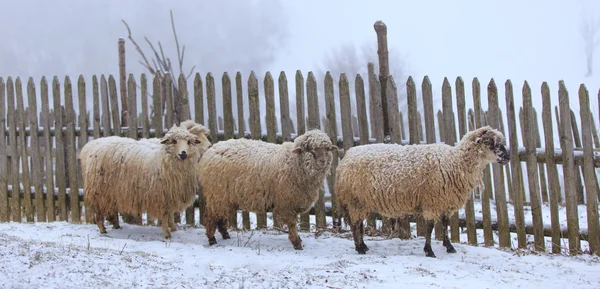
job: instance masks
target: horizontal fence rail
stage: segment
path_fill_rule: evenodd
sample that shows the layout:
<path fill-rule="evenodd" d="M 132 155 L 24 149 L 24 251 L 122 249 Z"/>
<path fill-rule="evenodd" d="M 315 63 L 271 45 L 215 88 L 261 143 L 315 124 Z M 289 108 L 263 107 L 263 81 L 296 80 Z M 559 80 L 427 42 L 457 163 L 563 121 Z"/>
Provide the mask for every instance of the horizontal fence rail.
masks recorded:
<path fill-rule="evenodd" d="M 191 119 L 210 129 L 212 142 L 235 138 L 259 139 L 274 143 L 289 141 L 309 129 L 321 128 L 338 147 L 332 170 L 318 200 L 309 213 L 300 216 L 300 230 L 329 228 L 340 225 L 339 216 L 331 216 L 336 206 L 334 183 L 337 163 L 351 147 L 382 142 L 409 144 L 443 143 L 454 145 L 466 132 L 485 125 L 497 128 L 505 134 L 512 162 L 504 167 L 493 163 L 485 169 L 481 187 L 476 188 L 462 210 L 451 217 L 450 230 L 452 241 L 460 241 L 460 228 L 466 228 L 467 242 L 472 245 L 497 243 L 501 247 L 530 248 L 528 238 L 533 238 L 533 250 L 580 254 L 583 240 L 591 252 L 598 252 L 600 245 L 598 222 L 598 179 L 595 168 L 600 168 L 600 142 L 586 87 L 582 84 L 576 95 L 579 102 L 579 115 L 570 108 L 569 94 L 563 82 L 559 82 L 558 103 L 552 104 L 547 83 L 541 86 L 542 111 L 533 107 L 532 100 L 541 98 L 525 82 L 520 92 L 515 92 L 510 81 L 504 82 L 506 107 L 500 108 L 498 90 L 493 78 L 482 91 L 478 78 L 472 80 L 472 96 L 465 95 L 465 82 L 458 76 L 453 88 L 446 77 L 442 83 L 441 108 L 435 109 L 431 81 L 425 76 L 419 88 L 411 76 L 406 83 L 406 99 L 401 98 L 393 77 L 380 78 L 369 64 L 369 76 L 350 79 L 344 74 L 334 76 L 328 73 L 319 81 L 311 71 L 305 76 L 298 70 L 289 84 L 285 73 L 281 72 L 276 79 L 267 71 L 261 83 L 253 72 L 245 80 L 239 72 L 232 78 L 225 72 L 219 81 L 212 74 L 174 77 L 168 74 L 148 78 L 144 73 L 138 82 L 133 75 L 121 75 L 118 85 L 114 76 L 93 76 L 90 84 L 82 75 L 73 83 L 69 77 L 23 81 L 19 78 L 0 78 L 0 221 L 31 222 L 61 221 L 92 223 L 94 218 L 85 208 L 79 152 L 88 140 L 115 135 L 137 139 L 163 136 L 172 125 Z M 411 216 L 399 219 L 388 219 L 373 215 L 366 224 L 388 232 L 401 228 L 410 235 L 412 226 L 416 226 L 415 236 L 424 236 L 425 226 L 421 218 Z M 204 201 L 200 190 L 195 202 L 178 221 L 191 225 L 204 224 L 202 213 Z M 236 212 L 230 216 L 230 223 L 238 228 L 251 229 L 251 212 Z M 253 214 L 256 228 L 266 227 L 271 214 Z M 472 97 L 473 107 L 466 107 L 466 97 Z M 436 238 L 441 237 L 439 224 L 436 228 Z M 382 88 L 388 103 L 382 104 Z M 543 209 L 547 209 L 551 216 L 545 219 Z M 568 240 L 568 250 L 560 245 Z M 77 198 L 71 198 L 71 192 L 78 192 Z M 383 135 L 385 125 L 390 133 Z"/>

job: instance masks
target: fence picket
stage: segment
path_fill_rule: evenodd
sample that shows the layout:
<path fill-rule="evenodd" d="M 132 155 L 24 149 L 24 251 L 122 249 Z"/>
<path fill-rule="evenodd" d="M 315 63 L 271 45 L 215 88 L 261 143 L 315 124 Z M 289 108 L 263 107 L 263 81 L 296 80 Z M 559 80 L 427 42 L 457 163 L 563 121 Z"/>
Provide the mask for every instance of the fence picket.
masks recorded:
<path fill-rule="evenodd" d="M 586 193 L 588 232 L 588 241 L 591 253 L 596 254 L 600 251 L 600 240 L 598 224 L 597 182 L 595 176 L 595 169 L 593 165 L 593 146 L 590 126 L 594 125 L 591 118 L 590 119 L 591 113 L 589 106 L 589 95 L 586 87 L 582 83 L 579 89 L 580 111 L 582 134 L 582 142 L 584 153 L 584 157 L 587 161 L 584 162 L 583 169 Z"/>
<path fill-rule="evenodd" d="M 524 210 L 523 212 L 524 191 L 522 168 L 518 155 L 518 140 L 516 126 L 516 117 L 512 82 L 508 79 L 505 83 L 506 108 L 508 125 L 510 154 L 511 176 L 512 180 L 511 187 L 509 187 L 513 193 L 513 200 L 518 247 L 524 250 L 527 246 L 527 243 L 525 227 Z"/>
<path fill-rule="evenodd" d="M 546 162 L 546 167 L 548 179 L 550 206 L 550 211 L 552 234 L 552 253 L 561 253 L 561 248 L 560 244 L 561 240 L 559 217 L 558 214 L 559 196 L 561 192 L 557 167 L 554 158 L 548 158 Z M 541 87 L 542 99 L 542 120 L 544 132 L 545 146 L 545 150 L 546 154 L 554 153 L 554 147 L 552 117 L 550 91 L 547 82 L 544 82 Z"/>
<path fill-rule="evenodd" d="M 142 134 L 142 138 L 150 138 L 150 125 L 148 117 L 148 86 L 146 74 L 142 72 L 140 80 L 140 87 L 141 109 L 141 114 L 138 116 L 141 118 Z"/>
<path fill-rule="evenodd" d="M 317 91 L 317 84 L 316 80 L 312 71 L 308 73 L 306 84 L 307 103 L 308 113 L 308 123 L 307 130 L 317 129 L 321 129 L 321 126 L 319 112 L 319 107 Z M 326 226 L 325 210 L 324 193 L 324 187 L 321 187 L 319 191 L 319 196 L 317 201 L 315 204 L 315 220 L 317 228 L 325 228 Z"/>
<path fill-rule="evenodd" d="M 9 215 L 9 204 L 8 187 L 9 181 L 8 162 L 7 149 L 2 149 L 0 152 L 0 222 L 7 222 L 10 220 Z M 6 88 L 4 80 L 1 76 L 0 79 L 0 148 L 7 148 L 6 135 L 7 124 L 6 105 Z"/>
<path fill-rule="evenodd" d="M 218 142 L 217 114 L 216 107 L 216 96 L 214 80 L 212 73 L 208 73 L 206 76 L 207 105 L 208 113 L 208 126 L 210 133 L 211 138 L 211 142 L 214 144 Z"/>
<path fill-rule="evenodd" d="M 234 124 L 232 103 L 231 86 L 231 81 L 229 76 L 226 71 L 222 76 L 222 93 L 224 124 L 224 140 L 231 139 L 234 137 Z M 233 209 L 229 216 L 229 226 L 237 230 L 238 228 L 237 214 L 237 210 Z"/>
<path fill-rule="evenodd" d="M 109 103 L 108 88 L 108 84 L 106 78 L 103 73 L 100 78 L 100 95 L 102 106 L 102 125 L 103 131 L 102 136 L 105 137 L 112 135 L 111 130 L 111 117 Z"/>
<path fill-rule="evenodd" d="M 258 80 L 253 70 L 249 76 L 248 83 L 248 92 L 249 114 L 250 119 L 249 123 L 251 135 L 251 139 L 260 140 L 261 138 L 261 131 L 260 108 L 259 97 Z M 264 213 L 255 212 L 257 221 L 257 229 L 261 229 L 266 227 L 267 221 L 266 214 Z"/>
<path fill-rule="evenodd" d="M 44 155 L 45 168 L 44 173 L 45 173 L 46 197 L 46 214 L 48 223 L 56 221 L 55 202 L 55 194 L 54 190 L 55 186 L 54 178 L 53 159 L 53 142 L 50 134 L 51 126 L 51 113 L 49 109 L 49 97 L 48 84 L 45 76 L 41 78 L 40 87 L 40 92 L 42 105 L 43 131 L 44 144 L 45 148 Z"/>
<path fill-rule="evenodd" d="M 112 116 L 113 124 L 114 136 L 123 136 L 121 129 L 121 119 L 119 111 L 117 88 L 116 83 L 114 78 L 111 74 L 109 77 L 108 83 L 110 98 L 110 108 Z"/>
<path fill-rule="evenodd" d="M 27 140 L 25 133 L 26 129 L 27 113 L 24 106 L 22 84 L 21 80 L 18 76 L 15 81 L 15 87 L 17 106 L 17 123 L 19 131 L 17 143 L 19 150 L 21 165 L 21 177 L 23 189 L 22 191 L 23 195 L 22 203 L 24 216 L 27 222 L 34 222 L 34 215 L 32 201 L 31 183 L 30 170 Z"/>
<path fill-rule="evenodd" d="M 237 138 L 246 138 L 246 129 L 244 114 L 244 101 L 243 91 L 242 76 L 239 70 L 236 74 L 236 95 L 237 99 L 238 127 L 238 133 Z M 245 230 L 250 230 L 250 216 L 248 211 L 242 211 L 242 225 Z"/>
<path fill-rule="evenodd" d="M 490 166 L 488 165 L 484 170 L 483 176 L 484 186 L 485 186 L 484 190 L 481 194 L 482 211 L 483 219 L 484 241 L 485 246 L 492 246 L 494 242 L 491 224 L 491 219 L 490 196 L 492 190 Z M 481 92 L 479 78 L 473 78 L 472 85 L 473 99 L 475 115 L 475 129 L 485 126 L 483 121 L 485 118 L 481 106 Z"/>
<path fill-rule="evenodd" d="M 332 143 L 337 143 L 338 134 L 337 127 L 335 100 L 333 79 L 331 73 L 328 71 L 325 76 L 324 83 L 324 88 L 326 111 L 326 123 L 324 122 L 325 130 L 329 137 Z M 333 228 L 336 228 L 341 225 L 341 219 L 342 215 L 337 206 L 335 195 L 335 171 L 339 162 L 339 149 L 332 151 L 333 159 L 331 166 L 331 174 L 327 178 L 328 187 L 331 195 Z M 341 90 L 340 95 L 341 97 Z"/>
<path fill-rule="evenodd" d="M 286 74 L 281 70 L 278 80 L 278 87 L 280 103 L 281 128 L 282 140 L 284 142 L 291 140 L 291 133 L 293 129 L 293 123 L 291 122 L 289 108 L 288 84 Z M 243 116 L 241 119 L 243 120 Z"/>
<path fill-rule="evenodd" d="M 199 72 L 195 74 L 193 85 L 194 87 L 194 101 L 195 113 L 194 118 L 195 122 L 203 125 L 205 124 L 204 111 L 204 104 L 203 85 L 202 78 Z"/>
<path fill-rule="evenodd" d="M 563 153 L 563 170 L 565 197 L 566 203 L 569 248 L 569 255 L 576 255 L 580 253 L 581 249 L 580 243 L 579 228 L 578 214 L 576 190 L 576 176 L 573 155 L 574 148 L 573 147 L 572 131 L 568 93 L 563 81 L 559 81 L 559 95 L 560 117 L 560 142 Z"/>
<path fill-rule="evenodd" d="M 79 200 L 79 189 L 77 181 L 77 168 L 76 145 L 75 122 L 75 112 L 73 106 L 73 102 L 72 87 L 70 78 L 66 75 L 64 84 L 65 98 L 65 108 L 64 106 L 65 116 L 66 137 L 67 162 L 69 182 L 69 200 L 71 216 L 71 222 L 77 224 L 81 223 L 81 216 Z"/>
<path fill-rule="evenodd" d="M 30 133 L 31 155 L 31 173 L 32 181 L 35 191 L 35 200 L 34 204 L 35 208 L 36 221 L 41 222 L 46 222 L 46 216 L 44 200 L 43 185 L 43 168 L 42 157 L 40 150 L 40 139 L 37 134 Z M 30 77 L 27 85 L 28 105 L 30 110 L 29 117 L 29 127 L 31 132 L 39 132 L 39 123 L 37 115 L 37 97 L 33 78 Z"/>

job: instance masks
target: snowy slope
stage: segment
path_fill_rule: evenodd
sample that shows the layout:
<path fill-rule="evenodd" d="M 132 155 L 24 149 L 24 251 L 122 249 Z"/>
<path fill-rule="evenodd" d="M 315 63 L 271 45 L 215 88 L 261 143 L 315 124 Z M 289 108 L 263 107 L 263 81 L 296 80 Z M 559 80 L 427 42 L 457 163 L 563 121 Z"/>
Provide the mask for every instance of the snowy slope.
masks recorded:
<path fill-rule="evenodd" d="M 165 242 L 158 227 L 123 225 L 123 230 L 113 230 L 108 226 L 108 236 L 99 236 L 96 225 L 76 225 L 63 222 L 28 224 L 8 223 L 0 224 L 0 281 L 1 288 L 145 288 L 410 288 L 600 288 L 600 258 L 588 256 L 568 257 L 528 253 L 522 254 L 460 244 L 454 245 L 459 253 L 450 255 L 444 252 L 441 242 L 435 241 L 433 245 L 437 258 L 426 258 L 422 250 L 424 241 L 421 237 L 410 240 L 385 240 L 380 237 L 367 237 L 366 242 L 370 249 L 367 255 L 357 255 L 348 233 L 336 235 L 325 233 L 317 237 L 310 233 L 301 233 L 305 247 L 303 251 L 295 251 L 287 239 L 287 235 L 277 231 L 249 232 L 232 232 L 232 239 L 224 241 L 218 236 L 218 245 L 208 248 L 203 228 L 185 228 L 174 233 L 172 242 Z"/>

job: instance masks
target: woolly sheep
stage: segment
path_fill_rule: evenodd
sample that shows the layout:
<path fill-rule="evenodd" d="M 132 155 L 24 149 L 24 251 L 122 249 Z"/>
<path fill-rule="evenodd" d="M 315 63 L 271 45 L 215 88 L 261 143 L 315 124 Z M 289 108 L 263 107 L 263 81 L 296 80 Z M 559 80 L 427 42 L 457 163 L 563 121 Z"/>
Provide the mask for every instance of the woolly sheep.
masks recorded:
<path fill-rule="evenodd" d="M 428 224 L 424 250 L 427 256 L 436 257 L 431 248 L 431 235 L 435 221 L 441 219 L 443 226 L 443 244 L 449 254 L 457 252 L 447 237 L 448 217 L 463 206 L 474 188 L 481 183 L 483 170 L 488 163 L 495 162 L 503 165 L 509 162 L 509 154 L 505 147 L 505 138 L 502 133 L 488 126 L 466 133 L 456 146 L 441 144 L 414 145 L 380 144 L 363 145 L 349 149 L 337 168 L 335 190 L 337 199 L 344 210 L 345 222 L 351 226 L 356 250 L 359 254 L 365 254 L 368 249 L 363 240 L 364 229 L 363 220 L 373 211 L 387 217 L 399 217 L 409 214 L 422 215 Z"/>
<path fill-rule="evenodd" d="M 319 189 L 323 186 L 324 178 L 329 174 L 332 160 L 332 150 L 337 149 L 326 134 L 319 130 L 311 130 L 298 137 L 293 142 L 285 142 L 280 145 L 256 140 L 240 139 L 232 139 L 216 143 L 204 155 L 200 161 L 199 177 L 206 202 L 205 214 L 206 220 L 206 233 L 210 245 L 216 244 L 215 231 L 217 227 L 223 239 L 229 239 L 228 228 L 228 216 L 232 210 L 243 210 L 263 213 L 272 208 L 278 222 L 287 225 L 289 230 L 288 237 L 296 250 L 302 250 L 302 241 L 298 234 L 296 225 L 298 214 L 307 212 L 318 198 Z"/>
<path fill-rule="evenodd" d="M 148 219 L 160 219 L 164 237 L 170 239 L 171 235 L 169 229 L 176 231 L 173 214 L 182 211 L 193 203 L 199 184 L 197 177 L 197 165 L 201 156 L 211 145 L 207 138 L 208 131 L 201 125 L 190 121 L 185 121 L 178 126 L 174 126 L 160 139 L 155 138 L 137 140 L 114 136 L 101 138 L 88 142 L 82 149 L 80 155 L 82 167 L 86 205 L 96 214 L 95 221 L 101 233 L 107 233 L 103 223 L 105 216 L 115 229 L 120 228 L 118 221 L 118 212 L 138 216 L 147 211 Z"/>

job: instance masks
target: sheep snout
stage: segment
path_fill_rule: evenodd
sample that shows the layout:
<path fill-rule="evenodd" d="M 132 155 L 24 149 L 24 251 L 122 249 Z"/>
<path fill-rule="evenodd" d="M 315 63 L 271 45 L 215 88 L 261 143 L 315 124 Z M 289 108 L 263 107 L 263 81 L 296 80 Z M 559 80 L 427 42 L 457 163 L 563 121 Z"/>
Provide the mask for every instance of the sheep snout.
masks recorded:
<path fill-rule="evenodd" d="M 187 157 L 187 152 L 185 151 L 183 151 L 178 155 L 181 160 L 185 160 Z"/>

